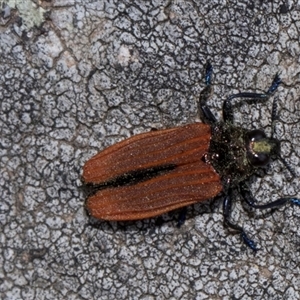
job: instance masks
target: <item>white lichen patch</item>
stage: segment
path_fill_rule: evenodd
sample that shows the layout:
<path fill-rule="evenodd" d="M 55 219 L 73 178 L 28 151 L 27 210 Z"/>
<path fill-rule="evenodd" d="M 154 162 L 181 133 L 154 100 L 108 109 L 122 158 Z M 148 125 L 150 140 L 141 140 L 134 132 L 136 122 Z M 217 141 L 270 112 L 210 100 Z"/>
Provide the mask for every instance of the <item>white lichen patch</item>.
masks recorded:
<path fill-rule="evenodd" d="M 0 4 L 2 8 L 4 4 L 8 6 L 12 9 L 14 9 L 18 10 L 19 14 L 23 21 L 23 25 L 27 30 L 30 29 L 35 26 L 40 26 L 44 20 L 44 15 L 45 11 L 42 7 L 38 7 L 33 1 L 29 0 L 0 0 Z"/>

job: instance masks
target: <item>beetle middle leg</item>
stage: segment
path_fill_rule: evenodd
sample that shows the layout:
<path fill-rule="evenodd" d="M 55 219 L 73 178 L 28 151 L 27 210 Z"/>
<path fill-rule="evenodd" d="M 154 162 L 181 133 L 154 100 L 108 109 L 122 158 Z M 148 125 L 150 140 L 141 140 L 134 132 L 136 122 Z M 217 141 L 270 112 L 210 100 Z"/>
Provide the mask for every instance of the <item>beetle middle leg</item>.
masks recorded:
<path fill-rule="evenodd" d="M 204 122 L 209 124 L 213 124 L 217 122 L 217 120 L 206 103 L 210 96 L 212 92 L 211 81 L 212 74 L 213 68 L 212 70 L 212 65 L 208 62 L 206 66 L 205 80 L 206 86 L 200 94 L 199 101 L 199 111 Z"/>

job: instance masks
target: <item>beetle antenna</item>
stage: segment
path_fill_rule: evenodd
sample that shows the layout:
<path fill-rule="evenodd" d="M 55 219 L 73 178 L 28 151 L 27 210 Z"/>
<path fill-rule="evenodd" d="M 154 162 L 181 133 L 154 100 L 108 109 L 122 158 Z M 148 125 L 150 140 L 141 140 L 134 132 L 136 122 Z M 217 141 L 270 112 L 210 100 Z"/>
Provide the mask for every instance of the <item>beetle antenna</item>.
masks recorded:
<path fill-rule="evenodd" d="M 282 163 L 287 169 L 291 174 L 294 179 L 296 176 L 296 174 L 294 170 L 286 160 L 282 157 L 281 156 L 280 154 L 278 157 L 279 159 Z"/>
<path fill-rule="evenodd" d="M 272 110 L 271 121 L 272 119 L 271 128 L 271 137 L 273 138 L 276 133 L 276 121 L 280 120 L 279 119 L 278 114 L 278 97 L 275 97 L 273 101 Z M 286 160 L 279 154 L 278 157 L 279 159 L 282 163 L 285 166 L 292 176 L 292 177 L 296 177 L 296 174 L 294 170 Z"/>
<path fill-rule="evenodd" d="M 271 120 L 271 137 L 275 137 L 274 136 L 276 132 L 276 121 L 280 120 L 279 119 L 278 114 L 278 97 L 275 97 L 273 101 L 272 109 Z"/>

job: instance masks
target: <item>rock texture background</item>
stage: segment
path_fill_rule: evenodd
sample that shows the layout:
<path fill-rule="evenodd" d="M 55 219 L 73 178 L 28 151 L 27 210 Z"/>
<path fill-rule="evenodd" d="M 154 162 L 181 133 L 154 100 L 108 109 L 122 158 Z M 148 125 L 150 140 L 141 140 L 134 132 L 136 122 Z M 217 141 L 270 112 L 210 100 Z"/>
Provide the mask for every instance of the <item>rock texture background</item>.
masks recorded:
<path fill-rule="evenodd" d="M 91 222 L 83 210 L 84 196 L 80 179 L 82 167 L 85 161 L 101 149 L 129 136 L 155 128 L 164 128 L 194 122 L 197 118 L 197 99 L 204 86 L 203 74 L 205 65 L 208 60 L 214 65 L 214 95 L 209 104 L 220 119 L 222 102 L 228 95 L 241 91 L 262 91 L 267 89 L 278 71 L 284 82 L 277 93 L 280 116 L 277 126 L 277 137 L 283 140 L 282 154 L 295 170 L 297 177 L 293 179 L 285 168 L 278 162 L 271 163 L 264 177 L 250 180 L 251 189 L 261 204 L 283 196 L 299 196 L 300 118 L 300 75 L 299 53 L 300 7 L 297 1 L 179 1 L 59 0 L 34 2 L 35 1 L 6 1 L 2 6 L 0 41 L 1 62 L 0 67 L 1 94 L 0 127 L 0 191 L 1 199 L 0 220 L 1 224 L 0 289 L 1 299 L 279 299 L 300 299 L 299 257 L 300 231 L 300 207 L 290 206 L 268 212 L 252 211 L 243 206 L 237 194 L 233 219 L 242 224 L 252 238 L 258 242 L 260 249 L 256 255 L 241 242 L 240 238 L 224 227 L 220 200 L 205 204 L 189 207 L 187 222 L 179 229 L 175 227 L 177 212 L 153 219 L 129 223 Z M 272 100 L 265 103 L 244 103 L 236 106 L 235 114 L 236 124 L 248 128 L 263 128 L 270 133 L 270 115 Z"/>

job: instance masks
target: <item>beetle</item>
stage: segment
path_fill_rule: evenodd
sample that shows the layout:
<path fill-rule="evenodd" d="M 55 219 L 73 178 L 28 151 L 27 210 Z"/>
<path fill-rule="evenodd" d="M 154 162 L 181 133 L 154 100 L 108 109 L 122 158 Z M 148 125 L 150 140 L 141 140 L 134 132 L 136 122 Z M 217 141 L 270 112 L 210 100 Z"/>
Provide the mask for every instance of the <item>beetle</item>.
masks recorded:
<path fill-rule="evenodd" d="M 243 241 L 253 250 L 257 250 L 256 243 L 250 239 L 242 227 L 230 220 L 233 195 L 235 190 L 239 191 L 242 197 L 251 208 L 264 209 L 279 207 L 289 202 L 300 206 L 300 198 L 280 198 L 270 203 L 258 205 L 245 182 L 252 175 L 260 168 L 266 166 L 272 158 L 279 158 L 295 177 L 293 171 L 280 155 L 280 142 L 272 137 L 268 138 L 263 130 L 250 130 L 234 126 L 232 100 L 236 98 L 252 99 L 254 101 L 266 101 L 277 89 L 281 82 L 281 78 L 277 74 L 268 90 L 264 93 L 244 92 L 232 95 L 223 102 L 223 121 L 219 123 L 207 105 L 207 101 L 212 91 L 212 66 L 209 62 L 206 67 L 205 80 L 205 89 L 200 93 L 199 104 L 199 111 L 204 123 L 196 123 L 173 128 L 153 131 L 136 135 L 110 146 L 87 161 L 84 166 L 82 178 L 84 183 L 92 188 L 93 192 L 88 197 L 85 204 L 88 214 L 94 218 L 115 221 L 135 220 L 153 217 L 178 208 L 183 208 L 189 205 L 222 195 L 224 223 L 229 227 L 240 233 Z M 272 125 L 277 117 L 276 102 L 274 100 L 272 112 Z M 179 225 L 184 222 L 184 212 L 179 220 Z"/>

